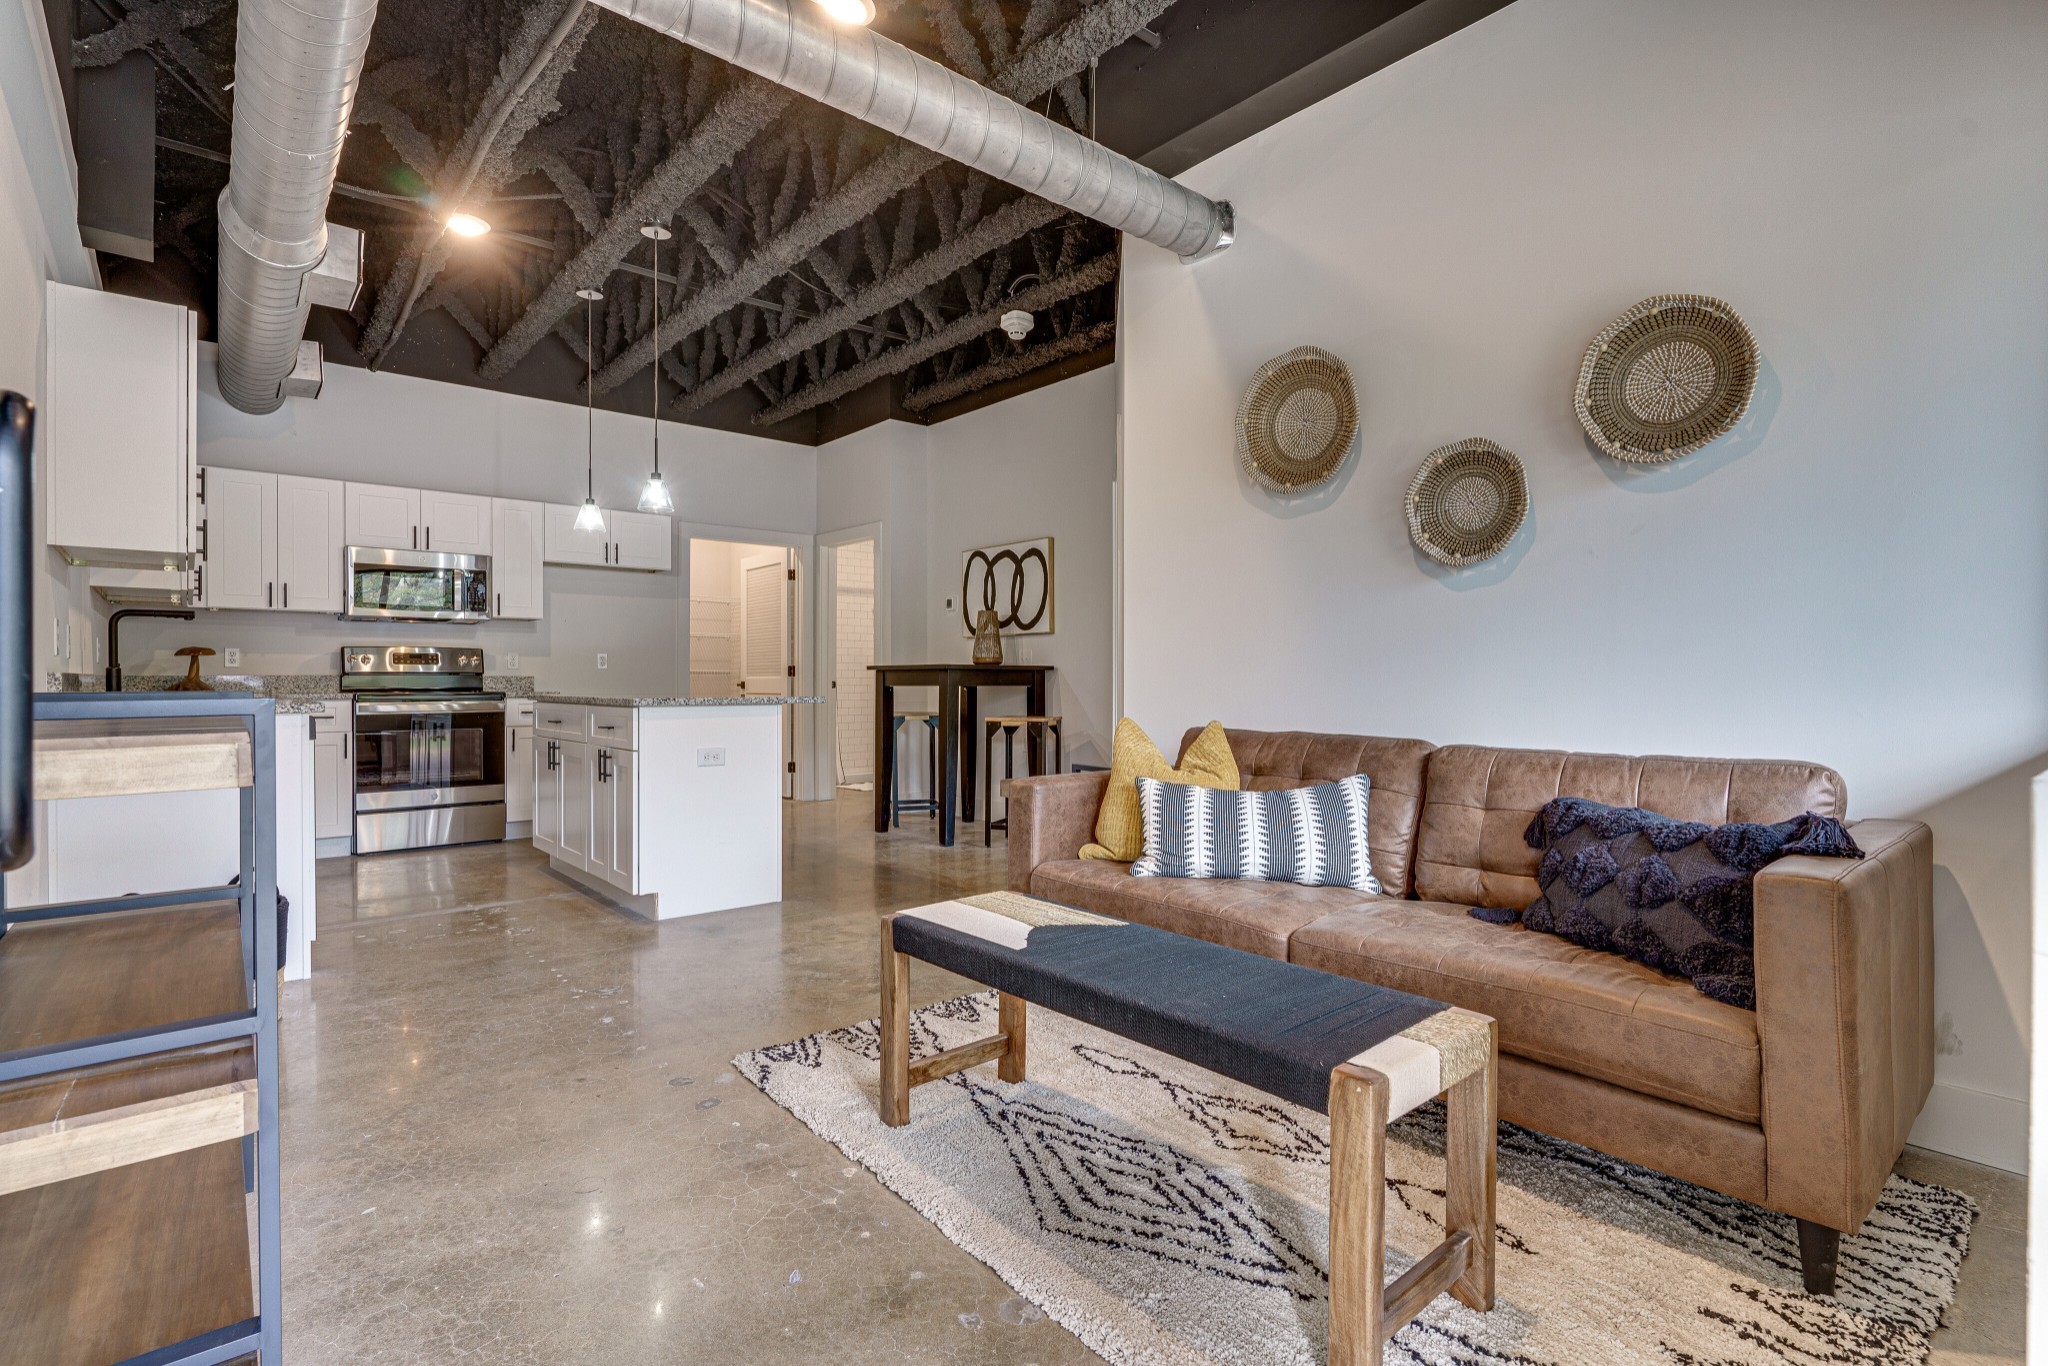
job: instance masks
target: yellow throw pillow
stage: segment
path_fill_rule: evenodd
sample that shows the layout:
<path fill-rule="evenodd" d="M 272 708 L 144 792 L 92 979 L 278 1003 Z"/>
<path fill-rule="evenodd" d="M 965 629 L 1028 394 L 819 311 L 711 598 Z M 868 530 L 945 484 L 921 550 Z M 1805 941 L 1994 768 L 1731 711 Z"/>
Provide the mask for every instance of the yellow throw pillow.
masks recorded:
<path fill-rule="evenodd" d="M 1130 862 L 1143 854 L 1143 834 L 1136 780 L 1140 776 L 1216 789 L 1237 790 L 1241 777 L 1220 722 L 1212 721 L 1189 746 L 1180 769 L 1173 769 L 1164 754 L 1133 719 L 1119 720 L 1114 737 L 1111 773 L 1095 826 L 1096 842 L 1082 847 L 1080 857 Z"/>

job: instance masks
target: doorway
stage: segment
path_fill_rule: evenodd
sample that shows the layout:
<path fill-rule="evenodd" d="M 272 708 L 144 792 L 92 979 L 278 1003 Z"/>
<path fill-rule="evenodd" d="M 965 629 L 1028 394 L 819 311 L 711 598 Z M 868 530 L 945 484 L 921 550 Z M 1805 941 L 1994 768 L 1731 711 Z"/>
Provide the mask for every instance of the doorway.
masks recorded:
<path fill-rule="evenodd" d="M 796 553 L 786 545 L 690 538 L 689 641 L 689 692 L 697 697 L 791 696 L 795 681 Z M 783 785 L 785 798 L 794 797 L 794 709 L 783 708 Z"/>
<path fill-rule="evenodd" d="M 828 547 L 833 585 L 832 622 L 833 639 L 831 704 L 834 712 L 834 756 L 838 787 L 870 791 L 876 775 L 874 725 L 874 676 L 870 667 L 876 662 L 876 543 L 871 537 Z"/>

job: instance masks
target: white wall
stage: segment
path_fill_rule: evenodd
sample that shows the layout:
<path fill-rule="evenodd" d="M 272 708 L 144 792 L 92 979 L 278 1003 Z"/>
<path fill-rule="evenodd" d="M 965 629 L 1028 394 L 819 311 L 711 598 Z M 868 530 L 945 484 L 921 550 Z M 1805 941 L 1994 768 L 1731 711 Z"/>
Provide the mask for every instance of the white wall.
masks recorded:
<path fill-rule="evenodd" d="M 957 604 L 964 551 L 1049 535 L 1054 540 L 1055 631 L 1045 635 L 1004 635 L 1005 662 L 1053 665 L 1050 710 L 1063 717 L 1065 760 L 1105 763 L 1115 719 L 1111 683 L 1113 649 L 1111 503 L 1115 469 L 1116 371 L 1104 367 L 928 428 L 929 432 L 928 652 L 943 661 L 971 659 L 972 641 L 962 630 Z M 983 713 L 1024 711 L 1024 693 L 1020 690 L 991 690 L 982 699 Z"/>
<path fill-rule="evenodd" d="M 220 466 L 569 503 L 580 502 L 585 488 L 586 415 L 571 405 L 338 365 L 327 366 L 324 392 L 318 400 L 290 400 L 276 413 L 253 417 L 218 397 L 212 347 L 202 353 L 199 434 L 201 462 Z M 455 629 L 462 640 L 480 641 L 495 672 L 510 654 L 547 689 L 645 695 L 686 692 L 686 575 L 550 566 L 545 575 L 544 617 L 538 622 L 505 621 Z M 663 464 L 681 516 L 697 523 L 809 534 L 815 525 L 816 454 L 787 443 L 671 423 L 663 428 Z M 247 672 L 331 672 L 343 643 L 422 639 L 420 626 L 349 623 L 311 614 L 205 612 L 197 622 L 124 622 L 123 647 L 128 669 L 168 671 L 177 663 L 171 652 L 184 643 L 243 648 Z M 651 463 L 651 438 L 646 419 L 598 411 L 595 422 L 595 495 L 604 506 L 632 508 Z M 609 657 L 606 671 L 595 667 L 600 651 Z M 678 565 L 687 557 L 679 538 Z"/>
<path fill-rule="evenodd" d="M 1125 699 L 1131 715 L 1165 738 L 1201 720 L 1589 750 L 1811 757 L 1845 773 L 1855 814 L 1927 818 L 1936 831 L 1938 1087 L 1915 1140 L 2011 1168 L 2024 1166 L 2029 976 L 2025 794 L 2048 740 L 2048 8 L 2033 0 L 1721 0 L 1523 0 L 1220 155 L 1183 179 L 1236 205 L 1238 244 L 1193 269 L 1141 244 L 1128 250 L 1123 285 Z M 1753 409 L 1736 434 L 1666 469 L 1627 469 L 1594 452 L 1574 420 L 1569 391 L 1588 338 L 1638 298 L 1678 290 L 1719 295 L 1745 315 L 1765 355 Z M 1334 490 L 1289 504 L 1250 488 L 1233 462 L 1233 407 L 1258 362 L 1303 342 L 1329 347 L 1353 366 L 1363 410 L 1360 452 Z M 1525 460 L 1534 507 L 1526 530 L 1499 559 L 1460 574 L 1434 568 L 1407 544 L 1402 492 L 1431 447 L 1476 434 L 1499 440 Z"/>
<path fill-rule="evenodd" d="M 0 0 L 0 390 L 12 390 L 39 402 L 45 385 L 44 284 L 53 279 L 84 286 L 97 284 L 93 262 L 78 236 L 75 164 L 40 0 Z M 85 574 L 45 548 L 34 587 L 33 686 L 42 688 L 46 672 L 91 669 L 93 630 L 99 617 L 85 582 Z M 34 540 L 45 547 L 46 503 L 39 496 L 34 517 Z M 49 487 L 39 458 L 38 487 Z"/>

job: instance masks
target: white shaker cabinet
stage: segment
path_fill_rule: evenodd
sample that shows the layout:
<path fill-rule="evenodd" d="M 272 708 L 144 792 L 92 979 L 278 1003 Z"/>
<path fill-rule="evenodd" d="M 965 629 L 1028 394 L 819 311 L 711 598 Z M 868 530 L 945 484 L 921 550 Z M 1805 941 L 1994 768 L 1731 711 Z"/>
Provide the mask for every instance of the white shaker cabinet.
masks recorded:
<path fill-rule="evenodd" d="M 613 567 L 646 571 L 665 572 L 672 569 L 672 521 L 664 515 L 614 510 L 607 515 L 611 541 L 609 560 Z"/>
<path fill-rule="evenodd" d="M 607 520 L 596 530 L 585 531 L 576 529 L 575 522 L 580 510 L 579 506 L 548 504 L 544 516 L 544 556 L 547 563 L 604 567 L 610 563 L 609 518 L 619 515 L 615 513 L 604 514 Z"/>
<path fill-rule="evenodd" d="M 181 306 L 52 282 L 46 286 L 46 385 L 37 418 L 37 468 L 48 506 L 47 540 L 81 563 L 184 570 L 192 550 L 192 475 L 196 464 L 197 314 Z"/>
<path fill-rule="evenodd" d="M 592 845 L 592 836 L 595 777 L 594 746 L 584 741 L 556 741 L 561 783 L 559 829 L 554 857 L 581 867 L 587 866 Z"/>
<path fill-rule="evenodd" d="M 347 545 L 391 549 L 421 549 L 421 492 L 417 489 L 348 482 L 345 486 L 345 541 Z"/>
<path fill-rule="evenodd" d="M 638 893 L 637 835 L 639 818 L 638 805 L 637 757 L 633 751 L 596 745 L 593 757 L 593 834 L 586 869 L 625 892 Z"/>
<path fill-rule="evenodd" d="M 265 609 L 274 606 L 277 574 L 277 475 L 209 467 L 201 470 L 201 499 L 199 583 L 201 605 L 211 608 Z"/>
<path fill-rule="evenodd" d="M 537 780 L 533 702 L 525 699 L 512 699 L 507 702 L 506 725 L 507 749 L 505 760 L 506 818 L 508 824 L 534 821 Z"/>
<path fill-rule="evenodd" d="M 493 555 L 493 499 L 487 496 L 422 490 L 419 494 L 421 530 L 420 549 L 439 552 L 478 555 Z"/>
<path fill-rule="evenodd" d="M 276 478 L 276 548 L 277 606 L 284 610 L 337 614 L 345 610 L 347 592 L 344 561 L 344 485 L 338 481 L 280 474 Z"/>
<path fill-rule="evenodd" d="M 543 616 L 544 507 L 541 503 L 492 498 L 492 615 L 505 619 L 539 619 Z"/>
<path fill-rule="evenodd" d="M 329 701 L 323 712 L 311 715 L 314 780 L 314 831 L 316 839 L 348 839 L 353 832 L 352 720 L 349 703 Z"/>

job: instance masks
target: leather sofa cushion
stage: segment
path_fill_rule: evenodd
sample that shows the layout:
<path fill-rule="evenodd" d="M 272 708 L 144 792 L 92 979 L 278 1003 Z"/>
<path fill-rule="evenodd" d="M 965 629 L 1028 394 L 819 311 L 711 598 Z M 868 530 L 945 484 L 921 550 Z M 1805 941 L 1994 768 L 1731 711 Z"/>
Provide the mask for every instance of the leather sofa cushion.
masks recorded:
<path fill-rule="evenodd" d="M 1366 902 L 1370 896 L 1347 887 L 1316 887 L 1235 880 L 1201 880 L 1130 877 L 1127 863 L 1077 859 L 1043 863 L 1032 871 L 1029 892 L 1043 899 L 1274 958 L 1287 959 L 1289 937 L 1301 927 L 1332 912 Z"/>
<path fill-rule="evenodd" d="M 1535 813 L 1556 796 L 1584 797 L 1607 805 L 1644 808 L 1672 819 L 1720 825 L 1732 822 L 1778 822 L 1808 812 L 1844 820 L 1847 788 L 1838 773 L 1821 765 L 1801 762 L 1622 756 L 1455 745 L 1434 750 L 1427 757 L 1427 785 L 1416 844 L 1414 887 L 1421 899 L 1497 908 L 1526 906 L 1540 893 L 1535 875 L 1541 853 L 1527 845 L 1523 835 Z"/>
<path fill-rule="evenodd" d="M 1412 889 L 1416 832 L 1422 807 L 1426 762 L 1434 746 L 1422 740 L 1349 735 L 1225 729 L 1243 790 L 1277 790 L 1317 785 L 1361 773 L 1369 775 L 1368 829 L 1373 871 L 1388 896 L 1404 896 Z M 1182 739 L 1183 753 L 1201 731 L 1192 727 Z"/>
<path fill-rule="evenodd" d="M 1499 1023 L 1500 1051 L 1744 1123 L 1759 1123 L 1761 1114 L 1760 1047 L 1755 1013 L 1704 998 L 1691 985 L 1615 955 L 1585 950 L 1553 936 L 1480 922 L 1468 916 L 1465 903 L 1380 900 L 1337 911 L 1303 927 L 1294 934 L 1289 957 L 1299 964 L 1436 999 L 1493 1016 Z"/>

